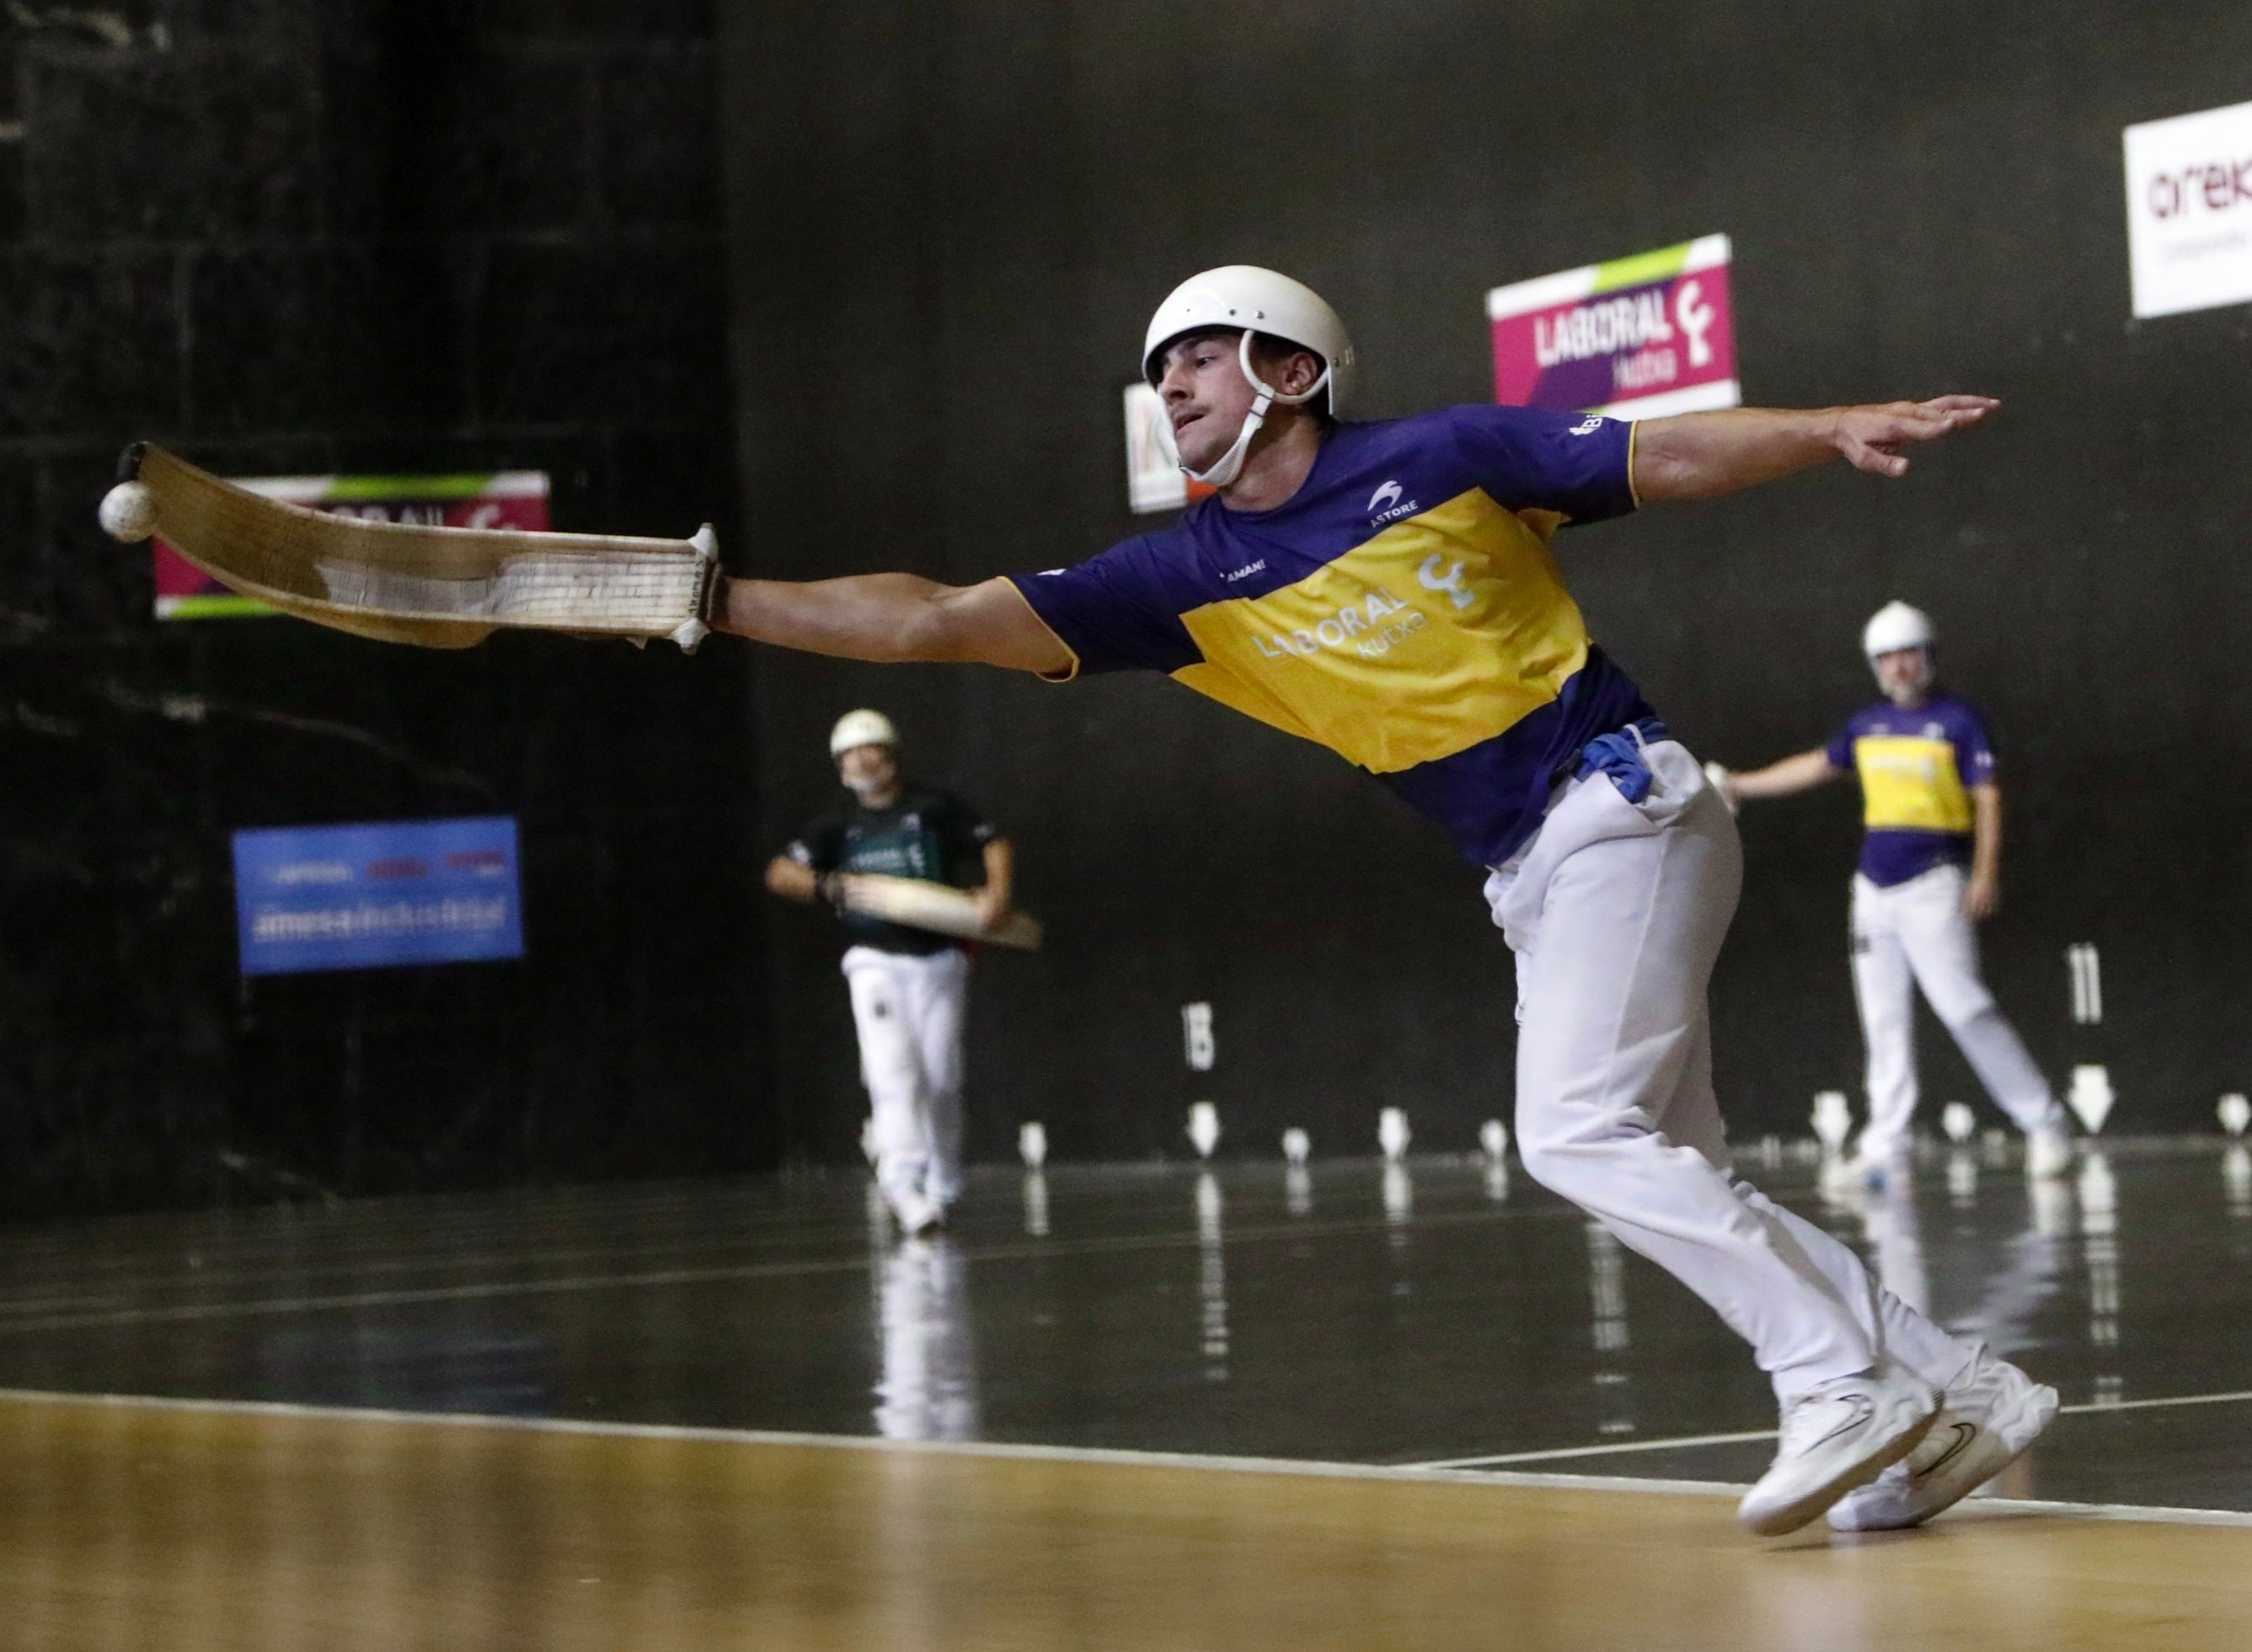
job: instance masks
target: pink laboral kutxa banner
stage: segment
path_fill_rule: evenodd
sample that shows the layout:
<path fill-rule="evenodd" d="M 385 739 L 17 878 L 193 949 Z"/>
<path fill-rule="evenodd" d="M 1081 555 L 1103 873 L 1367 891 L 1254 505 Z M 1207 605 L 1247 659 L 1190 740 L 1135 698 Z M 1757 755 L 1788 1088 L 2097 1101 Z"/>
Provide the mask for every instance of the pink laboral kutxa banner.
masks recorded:
<path fill-rule="evenodd" d="M 1488 293 L 1498 403 L 1637 419 L 1740 404 L 1729 283 L 1730 239 L 1717 234 L 1652 252 L 1497 288 Z"/>
<path fill-rule="evenodd" d="M 240 479 L 234 484 L 264 496 L 332 514 L 418 524 L 546 531 L 548 527 L 549 477 L 542 471 L 508 471 L 446 475 L 365 476 L 324 475 Z M 178 619 L 271 614 L 272 608 L 231 590 L 158 539 L 152 540 L 156 618 Z"/>

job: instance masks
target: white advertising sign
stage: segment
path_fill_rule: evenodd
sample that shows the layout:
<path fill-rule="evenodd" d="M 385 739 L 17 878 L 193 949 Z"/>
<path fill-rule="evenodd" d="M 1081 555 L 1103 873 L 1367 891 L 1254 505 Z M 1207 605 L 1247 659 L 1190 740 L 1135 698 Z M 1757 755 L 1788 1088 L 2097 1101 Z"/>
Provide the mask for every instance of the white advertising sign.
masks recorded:
<path fill-rule="evenodd" d="M 2133 314 L 2151 317 L 2252 301 L 2252 101 L 2129 127 L 2123 133 Z"/>

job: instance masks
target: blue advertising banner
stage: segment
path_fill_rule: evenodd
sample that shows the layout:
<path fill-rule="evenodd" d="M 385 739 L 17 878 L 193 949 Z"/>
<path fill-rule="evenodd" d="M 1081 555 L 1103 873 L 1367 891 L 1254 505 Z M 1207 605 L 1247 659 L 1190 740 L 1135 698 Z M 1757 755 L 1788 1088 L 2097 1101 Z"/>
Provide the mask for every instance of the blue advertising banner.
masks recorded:
<path fill-rule="evenodd" d="M 233 836 L 241 965 L 245 975 L 520 957 L 523 951 L 516 821 L 508 816 L 448 820 L 241 830 Z"/>

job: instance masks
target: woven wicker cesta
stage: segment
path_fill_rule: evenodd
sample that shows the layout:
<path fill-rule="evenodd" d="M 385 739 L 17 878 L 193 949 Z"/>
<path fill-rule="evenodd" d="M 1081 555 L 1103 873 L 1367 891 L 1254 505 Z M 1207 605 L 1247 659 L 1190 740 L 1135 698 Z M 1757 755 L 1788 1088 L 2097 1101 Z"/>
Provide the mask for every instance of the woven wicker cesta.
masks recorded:
<path fill-rule="evenodd" d="M 966 892 L 928 881 L 873 873 L 851 873 L 840 879 L 844 908 L 933 933 L 1026 950 L 1039 950 L 1043 941 L 1042 926 L 1022 911 L 1011 912 L 997 931 L 984 931 L 974 899 Z"/>
<path fill-rule="evenodd" d="M 334 516 L 263 497 L 210 475 L 159 447 L 136 443 L 120 463 L 121 481 L 137 480 L 149 489 L 158 506 L 155 535 L 232 590 L 315 623 L 383 641 L 438 649 L 471 648 L 502 627 L 550 630 L 586 636 L 670 639 L 689 652 L 702 640 L 718 573 L 717 541 L 708 524 L 686 540 L 396 524 Z"/>

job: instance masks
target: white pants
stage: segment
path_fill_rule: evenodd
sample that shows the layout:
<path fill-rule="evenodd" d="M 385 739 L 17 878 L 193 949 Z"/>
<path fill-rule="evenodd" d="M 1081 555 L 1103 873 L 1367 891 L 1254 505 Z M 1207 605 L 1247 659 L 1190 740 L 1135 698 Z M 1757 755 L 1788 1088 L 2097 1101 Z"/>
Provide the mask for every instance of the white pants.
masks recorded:
<path fill-rule="evenodd" d="M 1886 889 L 1858 873 L 1852 881 L 1851 935 L 1852 970 L 1866 1049 L 1866 1082 L 1871 1117 L 1859 1141 L 1862 1155 L 1875 1159 L 1905 1151 L 1919 1095 L 1914 1036 L 1913 988 L 1919 987 L 1995 1102 L 2025 1131 L 2061 1125 L 2062 1110 L 2017 1033 L 2001 1014 L 1981 976 L 1974 925 L 1962 909 L 1966 878 L 1961 869 L 1949 864 Z"/>
<path fill-rule="evenodd" d="M 1960 1375 L 1975 1351 L 1877 1286 L 1849 1247 L 1733 1177 L 1712 1077 L 1706 986 L 1739 894 L 1742 859 L 1733 819 L 1684 746 L 1669 739 L 1645 750 L 1654 784 L 1642 804 L 1630 804 L 1602 774 L 1565 786 L 1533 843 L 1487 881 L 1487 899 L 1518 960 L 1517 1138 L 1528 1174 L 1597 1218 L 1616 1238 L 1689 1286 L 1748 1342 L 1783 1399 L 1888 1358 L 1941 1388 Z"/>
<path fill-rule="evenodd" d="M 857 1029 L 863 1079 L 871 1099 L 878 1182 L 893 1209 L 909 1226 L 919 1225 L 935 1205 L 941 1213 L 960 1196 L 962 1181 L 963 1036 L 970 959 L 958 947 L 918 956 L 856 945 L 842 958 Z"/>

